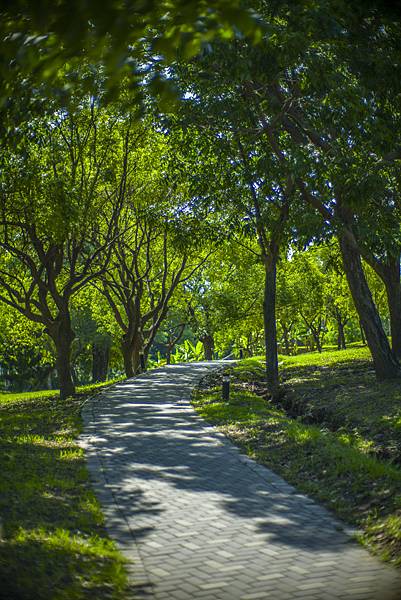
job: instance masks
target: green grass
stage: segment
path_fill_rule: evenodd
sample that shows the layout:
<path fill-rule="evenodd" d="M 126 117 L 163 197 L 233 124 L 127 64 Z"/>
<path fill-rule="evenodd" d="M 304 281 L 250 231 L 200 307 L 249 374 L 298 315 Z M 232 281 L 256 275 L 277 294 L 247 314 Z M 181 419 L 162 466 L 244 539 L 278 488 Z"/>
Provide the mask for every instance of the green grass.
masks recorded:
<path fill-rule="evenodd" d="M 51 399 L 59 396 L 59 390 L 39 390 L 41 391 L 21 392 L 17 393 L 9 392 L 0 392 L 0 404 L 8 402 L 23 401 L 36 398 L 41 399 Z M 123 380 L 125 378 L 121 377 L 109 381 L 77 387 L 76 394 L 79 396 L 92 394 L 106 387 Z"/>
<path fill-rule="evenodd" d="M 401 382 L 396 380 L 380 383 L 376 381 L 367 347 L 361 347 L 342 351 L 317 352 L 295 356 L 280 356 L 280 370 L 282 397 L 281 404 L 288 414 L 294 417 L 300 416 L 305 423 L 317 423 L 333 431 L 339 431 L 363 439 L 371 454 L 398 464 L 401 464 Z M 265 375 L 262 356 L 241 361 L 236 368 L 235 378 L 240 382 L 253 384 L 255 390 L 264 390 L 263 382 Z"/>
<path fill-rule="evenodd" d="M 125 598 L 126 578 L 123 558 L 105 532 L 101 510 L 90 485 L 83 450 L 77 445 L 77 437 L 81 430 L 80 408 L 84 399 L 105 384 L 80 389 L 77 397 L 61 401 L 57 392 L 35 392 L 27 394 L 4 394 L 0 396 L 0 520 L 2 524 L 0 534 L 0 596 L 8 599 L 45 600 L 112 599 Z"/>
<path fill-rule="evenodd" d="M 245 359 L 232 368 L 232 392 L 229 404 L 222 402 L 220 388 L 196 391 L 193 401 L 196 408 L 203 417 L 217 426 L 249 455 L 277 472 L 303 492 L 319 500 L 347 522 L 361 529 L 360 541 L 386 559 L 401 566 L 401 470 L 399 449 L 401 430 L 401 382 L 376 383 L 366 348 L 353 348 L 346 351 L 331 351 L 298 355 L 294 357 L 280 357 L 283 395 L 279 405 L 274 405 L 265 398 L 263 358 Z"/>

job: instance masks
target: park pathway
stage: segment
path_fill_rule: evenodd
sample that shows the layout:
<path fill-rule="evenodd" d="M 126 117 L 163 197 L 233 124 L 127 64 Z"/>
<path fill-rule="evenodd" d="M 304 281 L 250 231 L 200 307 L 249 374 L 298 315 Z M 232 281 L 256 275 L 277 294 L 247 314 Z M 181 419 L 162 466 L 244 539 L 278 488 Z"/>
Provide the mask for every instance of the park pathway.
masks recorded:
<path fill-rule="evenodd" d="M 109 532 L 128 559 L 135 597 L 153 600 L 401 600 L 401 576 L 397 570 L 380 562 L 352 540 L 337 521 L 323 508 L 301 494 L 274 473 L 246 458 L 232 444 L 195 414 L 189 403 L 191 389 L 208 370 L 222 363 L 192 363 L 161 368 L 114 386 L 84 406 L 83 416 L 85 424 L 83 440 L 96 491 L 103 508 Z"/>

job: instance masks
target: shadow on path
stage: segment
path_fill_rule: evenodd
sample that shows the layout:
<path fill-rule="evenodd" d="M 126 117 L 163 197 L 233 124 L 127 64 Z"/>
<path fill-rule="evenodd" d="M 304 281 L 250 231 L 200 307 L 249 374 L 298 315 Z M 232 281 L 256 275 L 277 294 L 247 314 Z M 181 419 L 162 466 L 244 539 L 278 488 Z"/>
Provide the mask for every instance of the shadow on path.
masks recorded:
<path fill-rule="evenodd" d="M 235 600 L 243 598 L 308 599 L 360 598 L 364 600 L 400 599 L 401 580 L 397 572 L 375 560 L 340 530 L 342 525 L 324 509 L 300 494 L 274 473 L 243 458 L 235 447 L 197 416 L 189 404 L 190 389 L 213 365 L 197 363 L 166 367 L 116 386 L 92 406 L 92 415 L 86 418 L 86 431 L 89 447 L 100 461 L 106 485 L 98 487 L 112 533 L 137 566 L 132 573 L 143 593 L 158 599 L 215 598 Z"/>

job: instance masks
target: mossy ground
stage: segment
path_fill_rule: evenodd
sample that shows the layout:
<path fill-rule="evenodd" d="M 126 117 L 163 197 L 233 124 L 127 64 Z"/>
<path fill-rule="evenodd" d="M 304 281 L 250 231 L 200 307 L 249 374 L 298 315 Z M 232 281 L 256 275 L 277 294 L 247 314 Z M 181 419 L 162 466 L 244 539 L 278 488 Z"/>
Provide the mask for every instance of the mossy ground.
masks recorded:
<path fill-rule="evenodd" d="M 259 358 L 243 360 L 230 369 L 232 374 L 232 390 L 229 404 L 222 401 L 220 387 L 196 390 L 193 401 L 194 405 L 203 418 L 216 425 L 249 455 L 274 470 L 299 489 L 325 504 L 345 521 L 358 527 L 362 532 L 359 540 L 384 558 L 401 566 L 401 381 L 381 383 L 376 382 L 366 347 L 351 350 L 304 354 L 293 357 L 280 357 L 282 378 L 282 394 L 278 403 L 273 404 L 265 393 L 263 360 Z"/>
<path fill-rule="evenodd" d="M 69 600 L 92 599 L 101 600 L 126 598 L 125 592 L 127 583 L 123 559 L 105 532 L 102 513 L 90 485 L 83 451 L 76 441 L 81 429 L 80 411 L 83 400 L 100 386 L 80 388 L 78 397 L 60 401 L 57 392 L 37 392 L 29 394 L 1 394 L 0 400 L 0 598 L 10 600 Z"/>

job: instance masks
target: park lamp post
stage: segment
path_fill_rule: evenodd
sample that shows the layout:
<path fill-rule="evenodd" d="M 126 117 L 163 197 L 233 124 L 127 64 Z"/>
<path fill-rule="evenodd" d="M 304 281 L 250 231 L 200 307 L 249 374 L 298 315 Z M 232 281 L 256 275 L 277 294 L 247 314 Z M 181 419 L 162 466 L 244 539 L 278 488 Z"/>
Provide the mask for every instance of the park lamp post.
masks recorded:
<path fill-rule="evenodd" d="M 222 378 L 222 396 L 223 400 L 228 401 L 229 401 L 230 393 L 230 377 L 228 374 L 224 374 Z"/>

